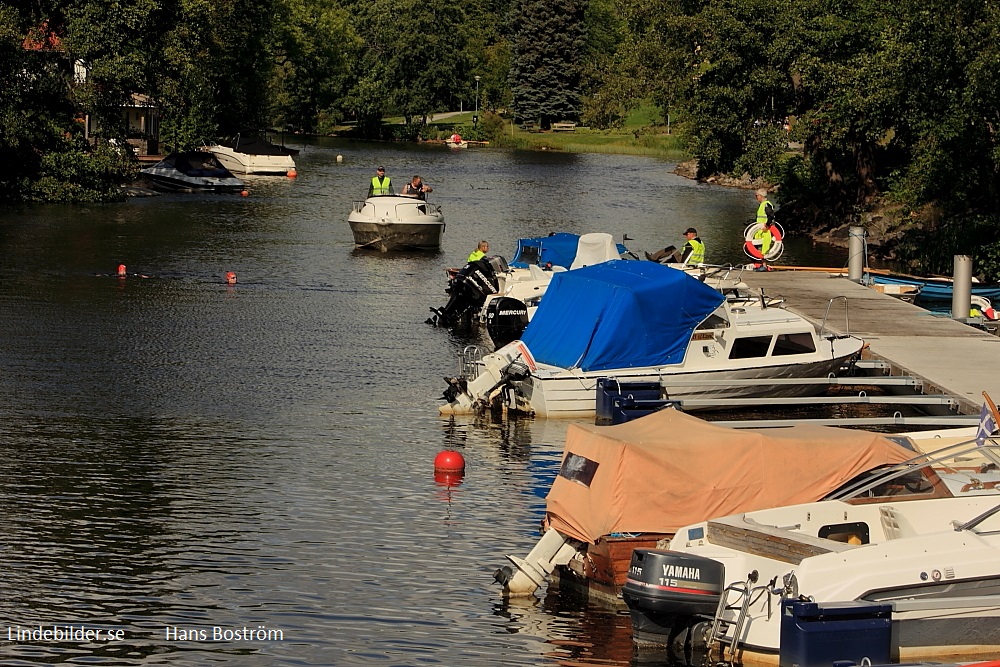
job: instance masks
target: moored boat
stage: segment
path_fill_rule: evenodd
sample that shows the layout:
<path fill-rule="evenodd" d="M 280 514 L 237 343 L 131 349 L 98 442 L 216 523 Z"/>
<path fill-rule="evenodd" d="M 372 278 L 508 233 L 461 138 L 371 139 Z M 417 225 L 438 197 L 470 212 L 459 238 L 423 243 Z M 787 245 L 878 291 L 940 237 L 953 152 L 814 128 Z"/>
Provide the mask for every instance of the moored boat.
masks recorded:
<path fill-rule="evenodd" d="M 266 137 L 245 137 L 238 134 L 230 140 L 207 146 L 202 150 L 213 153 L 222 165 L 234 173 L 253 175 L 287 175 L 296 171 L 294 156 L 298 155 L 298 150 L 271 143 Z"/>
<path fill-rule="evenodd" d="M 166 191 L 239 192 L 245 188 L 244 183 L 236 177 L 218 161 L 212 153 L 200 151 L 172 153 L 159 162 L 140 171 L 153 188 Z"/>
<path fill-rule="evenodd" d="M 418 198 L 398 195 L 374 195 L 363 201 L 356 201 L 348 219 L 356 247 L 381 251 L 396 250 L 439 250 L 445 227 L 444 217 L 439 206 Z"/>
<path fill-rule="evenodd" d="M 760 662 L 776 661 L 792 605 L 807 601 L 821 610 L 831 608 L 830 622 L 838 608 L 855 605 L 855 614 L 864 613 L 864 607 L 882 607 L 891 615 L 890 653 L 894 660 L 996 655 L 1000 648 L 1000 452 L 992 442 L 976 445 L 975 441 L 912 458 L 843 488 L 821 501 L 725 515 L 679 528 L 666 550 L 642 550 L 635 552 L 623 594 L 633 619 L 633 638 L 639 643 L 666 645 L 680 651 L 723 644 L 722 655 Z M 851 658 L 844 653 L 831 659 Z"/>
<path fill-rule="evenodd" d="M 905 461 L 913 455 L 909 442 L 874 433 L 805 424 L 783 429 L 735 429 L 714 424 L 676 410 L 666 409 L 621 425 L 603 426 L 572 424 L 568 427 L 561 467 L 546 497 L 545 534 L 526 557 L 507 556 L 513 564 L 496 572 L 507 596 L 530 595 L 554 573 L 561 586 L 585 590 L 593 597 L 615 605 L 626 579 L 633 548 L 654 548 L 659 541 L 672 535 L 690 516 L 702 519 L 737 508 L 763 508 L 820 499 L 852 479 L 880 465 Z"/>
<path fill-rule="evenodd" d="M 659 382 L 667 398 L 744 397 L 763 395 L 798 396 L 817 389 L 808 385 L 787 385 L 778 392 L 764 382 L 767 378 L 820 377 L 836 371 L 862 350 L 863 341 L 850 335 L 819 334 L 810 322 L 764 297 L 727 296 L 683 272 L 651 262 L 616 260 L 554 275 L 539 308 L 520 338 L 475 362 L 468 376 L 450 379 L 441 414 L 471 414 L 495 407 L 542 417 L 587 417 L 595 414 L 597 380 L 608 377 L 623 382 Z M 761 386 L 729 386 L 719 380 L 761 379 Z"/>

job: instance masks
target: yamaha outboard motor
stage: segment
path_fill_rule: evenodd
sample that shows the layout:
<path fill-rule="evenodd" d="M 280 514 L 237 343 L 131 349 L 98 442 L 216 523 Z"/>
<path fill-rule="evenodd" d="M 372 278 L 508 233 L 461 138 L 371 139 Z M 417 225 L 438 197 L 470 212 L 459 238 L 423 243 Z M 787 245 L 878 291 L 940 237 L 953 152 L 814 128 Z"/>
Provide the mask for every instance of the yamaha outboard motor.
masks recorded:
<path fill-rule="evenodd" d="M 482 307 L 488 295 L 497 293 L 499 289 L 497 273 L 507 267 L 502 257 L 485 258 L 469 263 L 450 280 L 446 291 L 451 295 L 447 304 L 441 309 L 430 308 L 434 315 L 425 322 L 437 326 L 451 327 L 459 323 L 464 314 L 474 312 Z"/>
<path fill-rule="evenodd" d="M 664 550 L 634 549 L 627 580 L 621 594 L 629 609 L 632 622 L 634 642 L 639 645 L 668 645 L 676 627 L 686 627 L 695 620 L 713 617 L 724 589 L 725 570 L 723 564 L 711 559 L 691 554 Z"/>
<path fill-rule="evenodd" d="M 520 300 L 509 297 L 500 297 L 492 300 L 487 308 L 486 317 L 486 325 L 487 331 L 496 348 L 498 349 L 520 337 L 528 323 L 528 310 L 526 304 Z"/>

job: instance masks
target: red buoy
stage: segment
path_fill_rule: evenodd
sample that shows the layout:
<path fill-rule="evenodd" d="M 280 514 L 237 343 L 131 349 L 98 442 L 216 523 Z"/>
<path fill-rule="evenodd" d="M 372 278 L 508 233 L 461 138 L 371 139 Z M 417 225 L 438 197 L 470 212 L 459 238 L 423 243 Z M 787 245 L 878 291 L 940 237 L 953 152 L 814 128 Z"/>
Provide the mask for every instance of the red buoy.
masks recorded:
<path fill-rule="evenodd" d="M 293 179 L 297 177 L 297 173 L 295 169 L 293 168 L 289 170 L 288 170 L 286 174 L 287 178 L 293 178 Z"/>
<path fill-rule="evenodd" d="M 225 280 L 227 284 L 237 284 L 237 277 L 234 271 L 228 271 L 225 275 Z"/>
<path fill-rule="evenodd" d="M 435 473 L 457 473 L 464 472 L 465 468 L 465 463 L 464 458 L 459 452 L 451 450 L 445 450 L 438 453 L 435 458 L 434 465 Z"/>
<path fill-rule="evenodd" d="M 117 275 L 120 277 L 125 277 L 127 274 L 127 269 L 125 264 L 119 264 L 117 268 Z"/>
<path fill-rule="evenodd" d="M 242 190 L 239 194 L 243 197 L 247 197 L 249 194 L 247 190 Z"/>

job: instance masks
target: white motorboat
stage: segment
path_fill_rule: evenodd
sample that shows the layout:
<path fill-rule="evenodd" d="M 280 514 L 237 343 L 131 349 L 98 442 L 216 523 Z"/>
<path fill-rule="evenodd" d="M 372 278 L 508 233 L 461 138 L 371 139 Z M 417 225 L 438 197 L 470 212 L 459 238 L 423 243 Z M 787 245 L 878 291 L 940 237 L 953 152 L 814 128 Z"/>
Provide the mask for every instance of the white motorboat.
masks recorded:
<path fill-rule="evenodd" d="M 695 523 L 678 529 L 667 549 L 635 550 L 622 595 L 632 615 L 634 640 L 640 644 L 670 645 L 674 651 L 721 646 L 720 658 L 759 662 L 776 661 L 787 624 L 794 625 L 797 606 L 808 605 L 820 616 L 829 608 L 828 622 L 835 621 L 837 609 L 850 608 L 863 617 L 867 609 L 885 609 L 891 620 L 890 654 L 893 662 L 933 658 L 995 656 L 1000 652 L 1000 452 L 992 440 L 978 446 L 973 442 L 942 449 L 889 468 L 822 501 L 740 513 Z M 851 635 L 827 638 L 844 644 L 846 649 L 832 659 L 861 659 L 848 653 Z M 774 463 L 794 475 L 793 461 Z"/>
<path fill-rule="evenodd" d="M 615 260 L 554 275 L 539 307 L 520 339 L 464 365 L 468 370 L 463 377 L 449 379 L 441 414 L 471 414 L 497 407 L 542 417 L 586 417 L 595 415 L 597 383 L 600 378 L 612 378 L 622 382 L 658 382 L 669 399 L 804 395 L 817 389 L 807 384 L 785 384 L 780 390 L 766 383 L 766 379 L 827 376 L 861 352 L 864 342 L 855 336 L 818 333 L 809 321 L 764 297 L 725 296 L 684 272 L 651 262 Z M 727 383 L 733 380 L 761 380 L 761 384 Z"/>
<path fill-rule="evenodd" d="M 560 469 L 546 497 L 545 533 L 526 557 L 506 556 L 511 563 L 494 574 L 508 598 L 531 595 L 554 573 L 560 585 L 586 592 L 592 599 L 618 605 L 634 548 L 652 548 L 683 525 L 723 513 L 818 500 L 878 466 L 906 461 L 915 454 L 910 439 L 857 430 L 802 424 L 787 428 L 758 428 L 736 429 L 715 424 L 671 408 L 615 426 L 569 425 Z M 706 461 L 729 461 L 733 465 L 706 465 Z M 787 466 L 794 466 L 794 474 L 788 474 Z"/>
<path fill-rule="evenodd" d="M 244 183 L 218 162 L 213 153 L 197 151 L 173 153 L 152 166 L 142 169 L 140 173 L 147 179 L 153 188 L 166 191 L 239 192 L 245 188 Z"/>
<path fill-rule="evenodd" d="M 213 153 L 222 165 L 234 173 L 253 175 L 290 175 L 296 173 L 295 157 L 300 151 L 280 145 L 275 145 L 263 137 L 244 137 L 239 134 L 228 141 L 204 147 L 203 150 Z"/>
<path fill-rule="evenodd" d="M 363 201 L 356 201 L 348 219 L 356 247 L 382 251 L 395 250 L 436 250 L 440 247 L 445 227 L 444 217 L 439 206 L 418 198 L 399 195 L 375 195 Z"/>

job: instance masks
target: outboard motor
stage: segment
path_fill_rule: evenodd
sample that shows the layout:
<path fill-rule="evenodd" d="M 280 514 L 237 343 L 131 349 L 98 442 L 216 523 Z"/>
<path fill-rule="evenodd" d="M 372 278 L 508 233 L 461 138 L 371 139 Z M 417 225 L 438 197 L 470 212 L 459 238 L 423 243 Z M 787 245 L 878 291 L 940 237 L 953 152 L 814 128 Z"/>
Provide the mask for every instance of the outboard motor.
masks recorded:
<path fill-rule="evenodd" d="M 449 281 L 449 287 L 445 290 L 451 295 L 447 304 L 441 309 L 430 308 L 435 315 L 425 321 L 430 325 L 448 327 L 456 325 L 466 313 L 480 309 L 485 302 L 487 295 L 498 293 L 499 287 L 497 273 L 506 268 L 506 261 L 501 257 L 485 258 L 469 263 Z"/>
<path fill-rule="evenodd" d="M 526 304 L 520 300 L 509 297 L 500 297 L 492 300 L 488 306 L 486 314 L 486 325 L 487 331 L 496 348 L 498 349 L 520 337 L 528 323 L 528 310 Z"/>
<path fill-rule="evenodd" d="M 711 559 L 690 554 L 665 550 L 637 549 L 633 551 L 628 576 L 621 595 L 629 609 L 632 622 L 634 642 L 641 645 L 666 645 L 672 640 L 672 632 L 675 626 L 686 627 L 695 619 L 702 617 L 713 618 L 725 587 L 724 564 Z"/>

